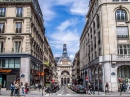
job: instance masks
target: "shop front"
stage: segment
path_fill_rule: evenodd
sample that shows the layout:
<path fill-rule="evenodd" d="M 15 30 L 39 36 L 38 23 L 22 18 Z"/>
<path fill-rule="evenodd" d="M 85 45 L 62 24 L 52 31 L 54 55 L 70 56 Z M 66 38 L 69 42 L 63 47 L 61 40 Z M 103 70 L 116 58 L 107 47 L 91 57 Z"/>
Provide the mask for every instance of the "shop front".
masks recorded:
<path fill-rule="evenodd" d="M 0 83 L 2 84 L 2 88 L 6 88 L 8 91 L 10 88 L 10 84 L 15 81 L 19 78 L 19 70 L 21 69 L 0 69 Z"/>
<path fill-rule="evenodd" d="M 2 84 L 2 88 L 6 88 L 7 90 L 10 89 L 10 84 L 18 79 L 20 74 L 19 75 L 20 71 L 20 58 L 0 58 L 0 83 Z"/>

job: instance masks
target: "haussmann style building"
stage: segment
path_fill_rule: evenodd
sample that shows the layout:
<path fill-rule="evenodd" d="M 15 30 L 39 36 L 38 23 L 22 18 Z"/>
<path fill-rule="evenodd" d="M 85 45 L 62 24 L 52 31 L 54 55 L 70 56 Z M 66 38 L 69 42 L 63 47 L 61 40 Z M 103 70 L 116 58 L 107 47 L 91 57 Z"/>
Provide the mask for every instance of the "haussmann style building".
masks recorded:
<path fill-rule="evenodd" d="M 39 83 L 43 77 L 41 73 L 43 66 L 43 47 L 44 35 L 44 31 L 43 16 L 39 5 L 38 0 L 0 0 L 0 83 L 2 83 L 2 88 L 10 89 L 10 83 L 14 81 L 20 79 L 20 82 L 26 82 L 30 85 L 34 85 L 35 83 Z"/>
<path fill-rule="evenodd" d="M 90 0 L 88 13 L 87 14 L 87 20 L 83 31 L 80 40 L 80 74 L 83 80 L 83 85 L 87 86 L 88 81 L 89 82 L 94 82 L 95 91 L 96 90 L 105 90 L 105 86 L 106 82 L 108 82 L 110 87 L 110 91 L 118 91 L 119 86 L 118 85 L 120 79 L 122 79 L 127 82 L 128 79 L 130 79 L 130 31 L 130 0 Z"/>

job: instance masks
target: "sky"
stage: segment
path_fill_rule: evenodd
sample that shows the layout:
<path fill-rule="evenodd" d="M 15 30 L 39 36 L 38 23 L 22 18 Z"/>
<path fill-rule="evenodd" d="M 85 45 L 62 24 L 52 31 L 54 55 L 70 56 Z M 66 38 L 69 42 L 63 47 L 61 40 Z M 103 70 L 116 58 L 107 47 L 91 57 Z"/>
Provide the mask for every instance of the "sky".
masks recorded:
<path fill-rule="evenodd" d="M 52 51 L 55 57 L 59 57 L 62 55 L 63 49 L 63 44 L 66 43 L 67 45 L 67 50 L 68 54 L 73 61 L 73 59 L 76 53 L 79 49 L 79 43 L 81 34 L 85 25 L 87 12 L 88 10 L 88 4 L 89 0 L 38 0 L 43 14 L 44 23 L 45 31 L 45 35 L 48 39 L 50 45 L 52 49 Z"/>

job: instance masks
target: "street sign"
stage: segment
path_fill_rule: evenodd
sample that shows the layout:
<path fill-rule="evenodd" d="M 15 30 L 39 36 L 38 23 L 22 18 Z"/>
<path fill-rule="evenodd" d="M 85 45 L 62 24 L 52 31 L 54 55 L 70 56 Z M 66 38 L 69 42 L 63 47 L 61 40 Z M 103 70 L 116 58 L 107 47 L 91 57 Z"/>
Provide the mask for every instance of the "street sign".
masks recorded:
<path fill-rule="evenodd" d="M 86 76 L 86 80 L 87 82 L 89 78 L 87 77 L 89 76 Z"/>

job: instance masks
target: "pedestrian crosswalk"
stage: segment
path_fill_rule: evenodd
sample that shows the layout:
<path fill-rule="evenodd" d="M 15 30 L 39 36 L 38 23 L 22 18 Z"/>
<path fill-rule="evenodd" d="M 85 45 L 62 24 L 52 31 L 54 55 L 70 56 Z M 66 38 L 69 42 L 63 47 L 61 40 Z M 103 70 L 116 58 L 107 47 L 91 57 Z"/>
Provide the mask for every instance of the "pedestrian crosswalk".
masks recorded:
<path fill-rule="evenodd" d="M 86 96 L 86 94 L 59 94 L 53 93 L 55 94 L 47 94 L 43 96 Z"/>

